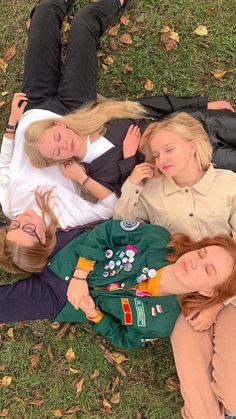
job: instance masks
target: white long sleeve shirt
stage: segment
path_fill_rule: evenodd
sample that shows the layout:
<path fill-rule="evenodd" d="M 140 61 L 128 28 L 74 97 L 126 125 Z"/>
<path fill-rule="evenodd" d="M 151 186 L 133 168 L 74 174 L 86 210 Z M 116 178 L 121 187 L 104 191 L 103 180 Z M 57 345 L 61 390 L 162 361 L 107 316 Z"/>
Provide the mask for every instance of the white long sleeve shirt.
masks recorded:
<path fill-rule="evenodd" d="M 96 203 L 92 203 L 85 200 L 80 196 L 79 190 L 74 182 L 64 176 L 57 165 L 41 169 L 33 168 L 24 150 L 24 132 L 30 123 L 40 119 L 60 117 L 58 115 L 46 110 L 35 109 L 26 112 L 19 122 L 14 141 L 3 136 L 0 158 L 0 201 L 3 212 L 8 218 L 13 218 L 27 208 L 38 209 L 35 199 L 35 191 L 39 185 L 45 190 L 53 189 L 53 196 L 52 203 L 54 212 L 58 219 L 61 228 L 73 227 L 86 224 L 95 221 L 109 219 L 112 215 L 113 209 L 117 199 L 115 193 Z"/>

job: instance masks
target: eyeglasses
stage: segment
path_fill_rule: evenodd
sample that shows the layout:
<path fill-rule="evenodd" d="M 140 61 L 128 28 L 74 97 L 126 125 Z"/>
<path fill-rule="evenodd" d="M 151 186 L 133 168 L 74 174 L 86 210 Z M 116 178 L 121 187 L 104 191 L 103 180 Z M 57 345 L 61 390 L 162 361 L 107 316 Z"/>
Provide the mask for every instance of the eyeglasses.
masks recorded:
<path fill-rule="evenodd" d="M 4 227 L 8 233 L 10 231 L 16 230 L 19 228 L 20 228 L 25 232 L 31 236 L 37 238 L 40 243 L 41 241 L 36 231 L 36 226 L 32 223 L 27 223 L 21 226 L 20 227 L 20 222 L 17 220 L 13 220 L 9 226 L 6 226 Z"/>

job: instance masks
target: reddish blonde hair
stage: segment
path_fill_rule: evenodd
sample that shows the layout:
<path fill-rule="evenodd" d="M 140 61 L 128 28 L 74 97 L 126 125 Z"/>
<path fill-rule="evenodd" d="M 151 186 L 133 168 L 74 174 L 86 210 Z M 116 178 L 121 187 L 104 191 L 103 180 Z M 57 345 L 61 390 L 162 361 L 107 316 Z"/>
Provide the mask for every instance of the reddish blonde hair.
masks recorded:
<path fill-rule="evenodd" d="M 179 297 L 179 302 L 182 309 L 185 314 L 189 313 L 192 309 L 201 309 L 213 306 L 213 305 L 224 302 L 227 299 L 236 295 L 236 243 L 230 236 L 224 235 L 218 235 L 214 237 L 208 237 L 196 242 L 191 239 L 186 235 L 181 233 L 173 234 L 167 247 L 173 250 L 173 252 L 167 255 L 166 259 L 171 262 L 176 262 L 179 258 L 181 256 L 189 251 L 198 250 L 205 247 L 214 245 L 219 246 L 226 250 L 231 255 L 235 261 L 232 273 L 230 275 L 224 283 L 216 287 L 215 292 L 212 297 L 205 297 L 196 292 L 185 294 Z"/>

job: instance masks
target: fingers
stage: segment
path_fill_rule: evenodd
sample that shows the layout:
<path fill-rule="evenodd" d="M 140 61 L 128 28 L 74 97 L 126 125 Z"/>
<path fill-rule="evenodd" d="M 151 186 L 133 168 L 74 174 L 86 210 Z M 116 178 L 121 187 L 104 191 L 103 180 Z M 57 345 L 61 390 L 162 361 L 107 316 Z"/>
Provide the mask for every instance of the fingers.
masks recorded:
<path fill-rule="evenodd" d="M 185 319 L 186 321 L 191 320 L 192 320 L 198 316 L 200 312 L 198 311 L 200 310 L 192 310 Z"/>

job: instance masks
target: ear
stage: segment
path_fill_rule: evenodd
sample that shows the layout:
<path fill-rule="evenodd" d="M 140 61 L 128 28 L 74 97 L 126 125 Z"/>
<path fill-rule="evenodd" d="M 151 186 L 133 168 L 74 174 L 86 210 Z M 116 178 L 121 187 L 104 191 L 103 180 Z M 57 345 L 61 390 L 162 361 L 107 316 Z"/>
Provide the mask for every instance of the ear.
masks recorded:
<path fill-rule="evenodd" d="M 40 238 L 41 243 L 44 244 L 46 243 L 46 233 L 43 233 Z"/>
<path fill-rule="evenodd" d="M 210 297 L 211 297 L 215 294 L 215 290 L 213 288 L 211 289 L 200 291 L 199 290 L 199 294 L 209 298 Z"/>
<path fill-rule="evenodd" d="M 59 121 L 55 120 L 53 123 L 54 125 L 59 126 L 66 128 L 66 125 L 63 123 Z"/>
<path fill-rule="evenodd" d="M 191 154 L 194 154 L 196 151 L 196 144 L 194 140 L 190 140 L 189 143 L 189 149 Z"/>

